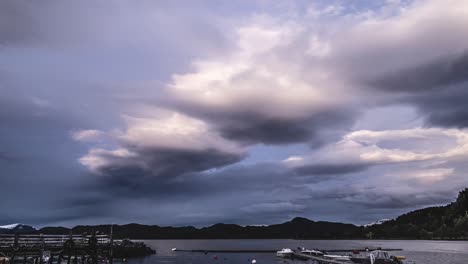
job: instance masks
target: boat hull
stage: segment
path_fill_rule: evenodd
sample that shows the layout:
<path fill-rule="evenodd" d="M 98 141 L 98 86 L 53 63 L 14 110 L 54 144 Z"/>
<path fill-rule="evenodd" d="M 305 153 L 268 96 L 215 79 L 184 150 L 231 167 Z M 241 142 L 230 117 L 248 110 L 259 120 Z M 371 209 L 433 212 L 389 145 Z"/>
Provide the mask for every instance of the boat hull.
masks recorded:
<path fill-rule="evenodd" d="M 276 253 L 276 256 L 279 257 L 286 258 L 290 258 L 292 255 L 292 253 Z"/>
<path fill-rule="evenodd" d="M 374 262 L 374 264 L 400 264 L 400 262 L 389 259 L 376 259 Z M 351 260 L 353 263 L 366 264 L 371 264 L 371 262 L 370 258 L 351 258 Z"/>

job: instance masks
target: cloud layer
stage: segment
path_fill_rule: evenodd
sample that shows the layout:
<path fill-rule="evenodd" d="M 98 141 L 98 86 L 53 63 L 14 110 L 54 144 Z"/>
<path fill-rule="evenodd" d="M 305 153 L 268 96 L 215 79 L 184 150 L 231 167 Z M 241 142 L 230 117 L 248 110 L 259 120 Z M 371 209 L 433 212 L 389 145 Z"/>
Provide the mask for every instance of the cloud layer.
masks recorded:
<path fill-rule="evenodd" d="M 10 201 L 0 201 L 0 206 L 15 208 L 9 217 L 0 217 L 0 222 L 23 222 L 35 224 L 65 224 L 107 222 L 139 222 L 157 224 L 185 224 L 204 225 L 222 221 L 246 224 L 269 224 L 300 215 L 315 219 L 364 223 L 395 216 L 407 210 L 449 202 L 460 189 L 467 186 L 465 161 L 468 153 L 468 113 L 464 104 L 468 99 L 468 2 L 464 0 L 356 1 L 265 3 L 261 1 L 246 1 L 221 7 L 208 1 L 187 4 L 146 1 L 87 1 L 73 2 L 8 0 L 0 3 L 0 173 Z M 15 190 L 21 186 L 32 196 L 19 196 Z M 35 200 L 37 192 L 54 194 Z M 126 213 L 118 214 L 114 209 L 123 207 Z M 79 194 L 72 193 L 77 188 L 87 190 Z M 35 208 L 47 210 L 47 218 Z"/>

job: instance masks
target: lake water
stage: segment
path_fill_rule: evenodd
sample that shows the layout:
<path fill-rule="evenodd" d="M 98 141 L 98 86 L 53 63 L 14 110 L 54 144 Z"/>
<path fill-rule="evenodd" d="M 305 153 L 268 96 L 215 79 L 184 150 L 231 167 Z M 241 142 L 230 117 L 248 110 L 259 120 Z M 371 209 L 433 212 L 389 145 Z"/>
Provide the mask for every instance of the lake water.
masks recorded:
<path fill-rule="evenodd" d="M 334 249 L 375 248 L 375 247 L 404 249 L 403 251 L 391 252 L 391 254 L 398 255 L 404 255 L 410 260 L 417 264 L 468 264 L 468 241 L 427 241 L 367 240 L 287 240 L 283 239 L 265 240 L 256 240 L 145 240 L 144 242 L 157 251 L 157 255 L 147 257 L 139 259 L 130 259 L 127 264 L 151 264 L 155 263 L 176 264 L 250 264 L 252 259 L 256 260 L 258 264 L 306 264 L 309 262 L 301 261 L 294 261 L 278 258 L 272 253 L 212 253 L 172 252 L 172 248 L 184 249 L 188 250 L 195 249 L 209 249 L 213 250 L 234 249 L 262 249 L 266 250 L 273 249 L 278 250 L 285 247 L 294 249 L 298 247 L 327 249 L 331 250 Z"/>

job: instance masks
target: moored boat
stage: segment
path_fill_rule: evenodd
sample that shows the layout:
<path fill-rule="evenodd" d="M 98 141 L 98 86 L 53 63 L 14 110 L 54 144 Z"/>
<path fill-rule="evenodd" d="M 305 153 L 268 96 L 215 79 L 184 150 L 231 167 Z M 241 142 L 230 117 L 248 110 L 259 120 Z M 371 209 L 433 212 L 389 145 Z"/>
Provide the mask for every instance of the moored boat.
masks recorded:
<path fill-rule="evenodd" d="M 390 256 L 388 252 L 380 250 L 374 250 L 376 251 L 372 251 L 369 255 L 363 256 L 351 257 L 350 259 L 353 263 L 368 264 L 401 264 L 405 257 L 401 256 Z"/>
<path fill-rule="evenodd" d="M 351 259 L 351 257 L 350 256 L 342 255 L 332 255 L 326 254 L 322 256 L 325 258 L 327 258 L 332 260 L 341 261 L 350 261 Z"/>
<path fill-rule="evenodd" d="M 313 250 L 308 249 L 304 249 L 299 252 L 302 254 L 303 254 L 315 256 L 323 256 L 324 254 L 324 253 L 318 250 L 312 249 Z"/>
<path fill-rule="evenodd" d="M 292 255 L 293 253 L 294 252 L 290 249 L 288 248 L 285 248 L 281 249 L 282 250 L 276 252 L 276 256 L 281 257 L 288 257 Z"/>
<path fill-rule="evenodd" d="M 340 261 L 349 261 L 350 259 L 350 257 L 345 255 L 336 255 L 328 254 L 317 249 L 309 249 L 301 248 L 303 249 L 299 252 L 302 254 L 314 256 L 321 257 L 328 259 Z"/>

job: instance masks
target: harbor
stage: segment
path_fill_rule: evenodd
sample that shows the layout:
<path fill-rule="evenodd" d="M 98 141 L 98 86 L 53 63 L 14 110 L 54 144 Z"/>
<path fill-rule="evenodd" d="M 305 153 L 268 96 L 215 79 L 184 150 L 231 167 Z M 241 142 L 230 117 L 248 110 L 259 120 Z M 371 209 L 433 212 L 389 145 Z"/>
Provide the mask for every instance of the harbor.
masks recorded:
<path fill-rule="evenodd" d="M 315 249 L 307 249 L 299 246 L 295 251 L 289 248 L 284 248 L 280 250 L 268 249 L 187 249 L 172 248 L 172 252 L 185 252 L 210 254 L 229 253 L 275 253 L 278 258 L 294 260 L 311 261 L 318 264 L 351 264 L 355 263 L 366 264 L 396 264 L 415 263 L 413 262 L 407 262 L 405 256 L 393 255 L 389 252 L 398 252 L 403 251 L 403 249 L 391 248 L 385 248 L 383 249 L 379 247 L 372 248 L 338 249 L 323 250 Z M 252 260 L 252 263 L 257 263 L 257 260 Z M 218 255 L 215 255 L 217 260 Z"/>

